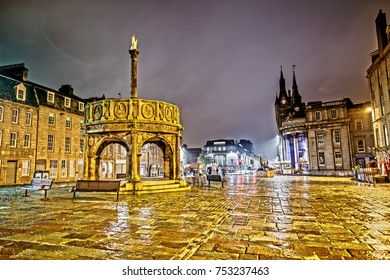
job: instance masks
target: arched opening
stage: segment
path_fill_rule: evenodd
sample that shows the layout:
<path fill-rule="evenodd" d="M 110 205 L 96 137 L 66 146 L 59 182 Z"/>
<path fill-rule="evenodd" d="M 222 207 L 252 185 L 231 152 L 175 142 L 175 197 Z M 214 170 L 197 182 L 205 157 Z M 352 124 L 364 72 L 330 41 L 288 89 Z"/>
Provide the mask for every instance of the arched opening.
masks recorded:
<path fill-rule="evenodd" d="M 125 143 L 121 141 L 115 140 L 106 140 L 98 147 L 96 154 L 96 168 L 95 173 L 99 179 L 103 180 L 108 179 L 124 179 L 129 177 L 130 164 L 129 161 L 129 149 Z"/>
<path fill-rule="evenodd" d="M 140 174 L 141 178 L 164 177 L 164 153 L 162 149 L 158 145 L 154 143 L 146 143 L 141 147 L 140 170 Z"/>
<path fill-rule="evenodd" d="M 146 179 L 159 177 L 161 178 L 174 179 L 173 168 L 173 154 L 172 150 L 168 144 L 164 140 L 160 139 L 149 139 L 143 144 L 141 148 L 140 167 L 140 171 L 141 177 Z"/>

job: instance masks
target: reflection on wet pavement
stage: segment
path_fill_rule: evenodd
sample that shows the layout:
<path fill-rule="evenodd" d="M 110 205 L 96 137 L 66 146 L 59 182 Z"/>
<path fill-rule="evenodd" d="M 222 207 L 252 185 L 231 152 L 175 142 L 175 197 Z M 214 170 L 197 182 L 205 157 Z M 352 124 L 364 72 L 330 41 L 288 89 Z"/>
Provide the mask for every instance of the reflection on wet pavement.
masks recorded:
<path fill-rule="evenodd" d="M 390 185 L 379 185 L 372 187 L 358 184 L 348 178 L 277 176 L 273 178 L 258 178 L 246 175 L 228 177 L 228 182 L 224 188 L 217 183 L 211 187 L 193 187 L 191 191 L 138 196 L 122 195 L 117 203 L 110 194 L 96 193 L 81 194 L 75 201 L 66 188 L 53 187 L 47 199 L 43 199 L 41 193 L 33 193 L 31 197 L 22 197 L 22 192 L 16 187 L 0 187 L 0 259 L 171 259 L 212 259 L 216 260 L 259 259 L 390 259 Z"/>

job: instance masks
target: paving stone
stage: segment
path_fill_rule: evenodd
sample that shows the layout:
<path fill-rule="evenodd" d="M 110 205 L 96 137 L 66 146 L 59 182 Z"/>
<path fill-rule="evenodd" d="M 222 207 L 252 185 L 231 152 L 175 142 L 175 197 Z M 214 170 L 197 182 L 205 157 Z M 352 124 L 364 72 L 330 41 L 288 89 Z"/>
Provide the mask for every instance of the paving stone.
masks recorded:
<path fill-rule="evenodd" d="M 278 176 L 264 180 L 240 180 L 240 175 L 231 175 L 225 188 L 215 188 L 193 187 L 191 191 L 138 196 L 124 195 L 117 202 L 105 194 L 82 195 L 73 201 L 66 190 L 53 186 L 49 199 L 43 200 L 36 196 L 22 197 L 19 189 L 12 187 L 0 187 L 0 196 L 5 205 L 0 208 L 0 260 L 14 259 L 25 260 L 34 259 L 80 260 L 89 259 L 132 259 L 136 260 L 171 259 L 217 259 L 236 260 L 295 259 L 299 260 L 318 259 L 336 260 L 349 259 L 369 259 L 388 260 L 390 249 L 390 189 L 388 185 L 379 185 L 374 188 L 360 187 L 348 178 L 289 176 Z"/>

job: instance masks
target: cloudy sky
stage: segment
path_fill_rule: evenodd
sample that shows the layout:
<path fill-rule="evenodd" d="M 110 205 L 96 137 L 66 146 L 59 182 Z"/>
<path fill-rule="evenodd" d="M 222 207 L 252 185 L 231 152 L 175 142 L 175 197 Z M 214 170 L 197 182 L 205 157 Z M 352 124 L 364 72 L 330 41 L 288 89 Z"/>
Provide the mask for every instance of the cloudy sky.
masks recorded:
<path fill-rule="evenodd" d="M 129 82 L 130 64 L 129 49 L 132 34 L 136 34 L 140 53 L 138 63 L 138 94 L 139 98 L 163 100 L 180 106 L 184 142 L 190 147 L 203 147 L 208 139 L 249 139 L 254 143 L 255 151 L 270 158 L 276 154 L 276 126 L 273 106 L 278 89 L 278 82 L 281 65 L 289 88 L 292 84 L 292 65 L 297 65 L 295 70 L 298 86 L 304 102 L 315 101 L 329 101 L 350 97 L 354 103 L 370 101 L 365 73 L 370 63 L 370 53 L 377 49 L 374 21 L 380 8 L 386 13 L 390 25 L 390 0 L 330 0 L 324 1 L 294 0 L 127 0 L 82 0 L 51 1 L 41 0 L 2 0 L 0 4 L 0 65 L 26 63 L 31 81 L 57 89 L 63 84 L 71 84 L 79 97 L 103 96 L 109 97 L 130 96 Z"/>

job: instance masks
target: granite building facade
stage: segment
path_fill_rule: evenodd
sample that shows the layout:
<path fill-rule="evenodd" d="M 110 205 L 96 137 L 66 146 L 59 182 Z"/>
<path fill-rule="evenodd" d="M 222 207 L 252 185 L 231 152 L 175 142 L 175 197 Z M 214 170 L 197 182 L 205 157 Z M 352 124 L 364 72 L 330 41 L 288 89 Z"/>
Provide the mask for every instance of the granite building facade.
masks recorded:
<path fill-rule="evenodd" d="M 282 167 L 282 172 L 286 174 L 297 173 L 304 173 L 324 175 L 346 175 L 351 173 L 355 165 L 368 166 L 373 156 L 366 147 L 373 142 L 372 126 L 370 121 L 369 102 L 354 105 L 349 98 L 327 102 L 322 101 L 303 103 L 299 93 L 294 70 L 292 90 L 287 92 L 282 70 L 279 82 L 279 94 L 276 98 L 275 105 L 276 122 L 278 130 L 279 148 L 278 157 Z"/>
<path fill-rule="evenodd" d="M 66 182 L 75 181 L 81 175 L 83 160 L 82 156 L 84 147 L 84 142 L 80 124 L 83 122 L 83 117 L 85 101 L 74 94 L 73 89 L 70 85 L 64 85 L 58 91 L 32 82 L 28 80 L 28 70 L 23 63 L 21 64 L 6 65 L 0 67 L 0 185 L 8 185 L 29 183 L 33 177 L 35 170 L 50 170 L 50 178 L 54 178 L 56 182 Z"/>
<path fill-rule="evenodd" d="M 374 148 L 374 152 L 382 175 L 389 176 L 388 171 L 390 167 L 390 140 L 389 136 L 390 116 L 390 27 L 387 23 L 386 18 L 386 14 L 380 10 L 375 21 L 378 49 L 371 53 L 371 64 L 367 71 L 367 77 L 369 86 L 369 90 L 371 98 L 372 114 L 372 118 L 375 141 Z"/>

